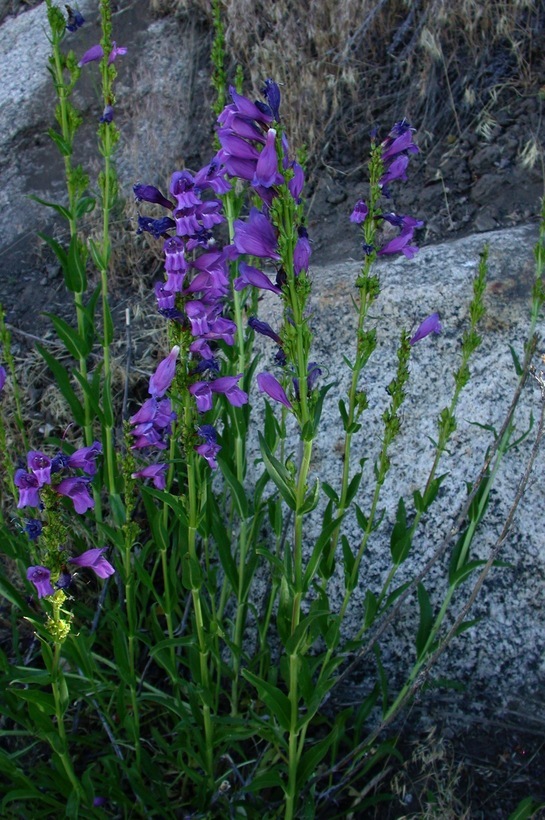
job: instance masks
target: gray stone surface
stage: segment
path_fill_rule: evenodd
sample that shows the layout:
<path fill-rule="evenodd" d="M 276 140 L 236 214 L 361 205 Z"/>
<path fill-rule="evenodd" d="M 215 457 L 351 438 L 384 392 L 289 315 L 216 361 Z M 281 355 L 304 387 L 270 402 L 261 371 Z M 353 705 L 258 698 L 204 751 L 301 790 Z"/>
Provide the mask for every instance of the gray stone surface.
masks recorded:
<path fill-rule="evenodd" d="M 439 310 L 444 328 L 442 335 L 428 337 L 414 346 L 411 356 L 411 377 L 402 414 L 402 432 L 391 452 L 392 466 L 378 505 L 385 512 L 381 525 L 372 538 L 346 623 L 346 634 L 357 631 L 363 615 L 364 592 L 368 585 L 377 592 L 389 569 L 389 538 L 400 493 L 411 511 L 413 492 L 425 485 L 432 458 L 439 411 L 449 404 L 453 389 L 453 372 L 458 365 L 462 331 L 467 327 L 472 285 L 484 243 L 490 244 L 489 279 L 486 294 L 487 315 L 482 328 L 482 344 L 471 363 L 472 380 L 463 391 L 457 411 L 458 428 L 439 467 L 439 473 L 448 473 L 437 501 L 416 535 L 414 551 L 398 575 L 403 581 L 422 568 L 452 524 L 466 495 L 466 483 L 476 479 L 493 436 L 488 428 L 500 429 L 517 382 L 509 344 L 522 359 L 529 317 L 529 293 L 534 274 L 533 247 L 538 235 L 534 226 L 470 237 L 424 249 L 412 261 L 400 257 L 379 263 L 382 292 L 372 312 L 379 342 L 361 380 L 371 403 L 353 445 L 354 467 L 365 457 L 364 479 L 356 500 L 367 513 L 373 488 L 373 464 L 380 446 L 381 418 L 390 398 L 385 390 L 394 373 L 400 328 L 414 330 L 426 315 Z M 517 511 L 514 524 L 501 556 L 511 566 L 493 569 L 471 617 L 482 616 L 483 621 L 457 640 L 441 663 L 438 671 L 468 685 L 467 708 L 489 698 L 503 703 L 520 698 L 522 691 L 539 691 L 545 676 L 545 631 L 542 624 L 545 607 L 545 486 L 542 481 L 543 457 L 540 453 L 526 494 Z M 360 263 L 341 260 L 336 265 L 313 268 L 312 326 L 315 333 L 315 359 L 324 370 L 324 381 L 335 383 L 326 400 L 311 475 L 338 487 L 342 468 L 340 450 L 342 438 L 337 405 L 348 389 L 349 375 L 341 357 L 354 351 L 355 317 L 349 301 Z M 474 543 L 474 557 L 485 558 L 500 532 L 511 505 L 533 441 L 532 437 L 507 455 L 499 470 L 485 521 Z M 405 667 L 413 654 L 414 629 L 418 610 L 414 596 L 386 641 L 383 659 L 387 666 Z M 516 419 L 516 439 L 540 413 L 540 391 L 532 379 L 525 387 Z M 440 605 L 445 588 L 445 561 L 428 582 L 434 606 Z M 275 328 L 279 318 L 275 297 L 267 293 L 263 313 Z M 352 548 L 357 546 L 361 537 L 354 516 L 348 516 L 346 529 Z M 330 601 L 343 594 L 341 570 L 332 581 Z M 309 547 L 319 530 L 319 510 L 313 526 L 305 526 Z M 457 612 L 471 588 L 465 582 L 454 601 Z M 356 673 L 352 683 L 365 685 L 365 668 Z"/>

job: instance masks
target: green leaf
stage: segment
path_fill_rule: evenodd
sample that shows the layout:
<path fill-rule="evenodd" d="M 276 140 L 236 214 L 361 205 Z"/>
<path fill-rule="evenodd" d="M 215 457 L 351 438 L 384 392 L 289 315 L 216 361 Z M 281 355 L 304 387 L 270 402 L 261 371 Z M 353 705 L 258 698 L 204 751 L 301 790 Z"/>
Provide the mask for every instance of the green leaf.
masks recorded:
<path fill-rule="evenodd" d="M 55 254 L 63 270 L 67 267 L 67 263 L 68 257 L 66 252 L 62 246 L 52 237 L 42 232 L 38 232 L 38 236 L 44 241 L 45 241 Z"/>
<path fill-rule="evenodd" d="M 403 498 L 401 497 L 398 502 L 396 517 L 396 521 L 392 529 L 390 540 L 390 546 L 393 563 L 399 565 L 405 561 L 409 554 L 412 541 L 412 528 L 407 526 L 406 510 Z"/>
<path fill-rule="evenodd" d="M 340 501 L 338 494 L 331 485 L 326 482 L 322 482 L 322 488 L 326 496 L 338 506 Z"/>
<path fill-rule="evenodd" d="M 94 263 L 96 267 L 99 271 L 105 270 L 106 268 L 102 254 L 102 250 L 96 242 L 91 238 L 88 241 L 88 246 Z"/>
<path fill-rule="evenodd" d="M 429 596 L 423 584 L 419 583 L 417 591 L 418 600 L 420 611 L 420 619 L 419 626 L 416 637 L 416 643 L 417 657 L 420 658 L 424 651 L 432 630 L 433 624 L 433 612 Z"/>
<path fill-rule="evenodd" d="M 316 570 L 323 556 L 328 556 L 324 552 L 329 545 L 332 536 L 336 529 L 342 521 L 342 517 L 323 524 L 321 532 L 316 542 L 306 568 L 303 579 L 303 592 L 306 592 L 316 572 Z"/>
<path fill-rule="evenodd" d="M 299 788 L 306 787 L 316 773 L 317 768 L 329 750 L 333 742 L 337 740 L 337 733 L 333 730 L 324 738 L 312 746 L 302 755 L 297 772 L 297 780 Z"/>
<path fill-rule="evenodd" d="M 72 148 L 70 144 L 62 137 L 62 135 L 55 131 L 50 127 L 47 132 L 48 136 L 50 137 L 57 147 L 62 156 L 66 157 L 72 155 Z"/>
<path fill-rule="evenodd" d="M 310 490 L 305 498 L 300 510 L 300 514 L 306 514 L 310 512 L 315 509 L 319 502 L 320 498 L 320 482 L 317 478 L 313 488 Z"/>
<path fill-rule="evenodd" d="M 273 455 L 265 440 L 263 435 L 259 432 L 259 439 L 262 457 L 269 475 L 290 508 L 295 511 L 297 507 L 295 493 L 293 487 L 293 482 L 287 470 Z"/>
<path fill-rule="evenodd" d="M 359 472 L 354 475 L 349 484 L 347 490 L 346 503 L 347 507 L 351 502 L 355 496 L 359 488 L 361 481 L 363 473 Z"/>
<path fill-rule="evenodd" d="M 516 376 L 521 376 L 523 372 L 522 366 L 521 366 L 519 358 L 512 345 L 508 345 L 512 358 L 515 370 Z"/>
<path fill-rule="evenodd" d="M 80 197 L 76 204 L 76 216 L 78 219 L 94 210 L 96 203 L 95 198 L 89 195 Z"/>
<path fill-rule="evenodd" d="M 66 321 L 52 313 L 44 313 L 50 319 L 54 326 L 58 336 L 65 346 L 67 350 L 75 359 L 85 358 L 90 354 L 90 349 L 87 345 L 86 341 L 79 335 L 78 331 L 70 326 Z"/>
<path fill-rule="evenodd" d="M 545 807 L 545 802 L 539 802 L 530 797 L 526 797 L 520 801 L 516 808 L 509 816 L 508 820 L 529 820 L 537 815 L 535 814 Z"/>
<path fill-rule="evenodd" d="M 67 221 L 71 221 L 71 215 L 68 209 L 56 203 L 53 203 L 42 199 L 34 195 L 29 195 L 30 199 L 46 207 L 48 207 L 56 211 L 60 215 L 64 217 Z"/>
<path fill-rule="evenodd" d="M 70 378 L 67 370 L 61 363 L 38 343 L 36 348 L 52 372 L 62 393 L 70 408 L 75 422 L 79 427 L 85 427 L 85 414 L 84 409 L 70 382 Z"/>
<path fill-rule="evenodd" d="M 305 654 L 300 652 L 301 648 L 306 642 L 310 627 L 317 619 L 327 617 L 331 612 L 327 609 L 316 609 L 303 618 L 293 633 L 285 644 L 286 653 L 290 655 L 297 654 Z M 313 637 L 309 635 L 310 641 L 313 642 Z"/>
<path fill-rule="evenodd" d="M 247 498 L 244 488 L 231 469 L 225 457 L 219 453 L 217 458 L 222 474 L 232 490 L 234 500 L 239 516 L 243 521 L 247 519 L 249 515 Z"/>
<path fill-rule="evenodd" d="M 345 581 L 345 585 L 348 591 L 352 592 L 355 583 L 351 578 L 355 564 L 355 557 L 350 546 L 347 536 L 343 534 L 341 538 L 341 543 L 343 558 Z"/>
<path fill-rule="evenodd" d="M 78 236 L 74 235 L 71 239 L 68 252 L 67 268 L 64 270 L 66 287 L 73 293 L 84 293 L 87 289 L 86 266 L 86 249 L 81 243 Z"/>
<path fill-rule="evenodd" d="M 278 768 L 274 767 L 260 773 L 254 778 L 250 782 L 244 789 L 245 792 L 256 793 L 264 789 L 279 788 L 285 791 L 285 784 L 279 772 Z"/>
<path fill-rule="evenodd" d="M 242 676 L 252 684 L 256 688 L 260 698 L 267 707 L 269 711 L 270 716 L 276 718 L 281 728 L 285 731 L 289 731 L 291 724 L 291 705 L 288 697 L 275 686 L 254 674 L 247 669 L 242 669 Z"/>

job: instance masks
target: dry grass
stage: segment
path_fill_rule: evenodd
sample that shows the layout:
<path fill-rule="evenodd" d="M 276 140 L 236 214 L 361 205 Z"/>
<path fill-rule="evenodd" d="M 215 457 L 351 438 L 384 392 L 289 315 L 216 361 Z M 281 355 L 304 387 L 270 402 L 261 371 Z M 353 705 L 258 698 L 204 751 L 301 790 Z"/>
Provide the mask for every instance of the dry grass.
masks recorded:
<path fill-rule="evenodd" d="M 327 0 L 305 0 L 296 4 L 283 0 L 272 3 L 261 0 L 223 0 L 228 54 L 243 67 L 247 85 L 257 96 L 264 77 L 271 76 L 283 85 L 284 101 L 282 111 L 294 145 L 306 145 L 317 162 L 324 159 L 329 148 L 346 143 L 353 146 L 377 120 L 386 123 L 405 114 L 435 138 L 450 132 L 457 136 L 487 105 L 491 95 L 507 87 L 521 93 L 531 88 L 537 75 L 536 65 L 541 58 L 538 45 L 545 25 L 544 6 L 532 0 L 476 1 L 425 0 L 419 4 L 405 0 L 344 0 L 343 4 Z M 152 0 L 152 7 L 158 14 L 197 15 L 202 19 L 210 18 L 210 0 Z"/>

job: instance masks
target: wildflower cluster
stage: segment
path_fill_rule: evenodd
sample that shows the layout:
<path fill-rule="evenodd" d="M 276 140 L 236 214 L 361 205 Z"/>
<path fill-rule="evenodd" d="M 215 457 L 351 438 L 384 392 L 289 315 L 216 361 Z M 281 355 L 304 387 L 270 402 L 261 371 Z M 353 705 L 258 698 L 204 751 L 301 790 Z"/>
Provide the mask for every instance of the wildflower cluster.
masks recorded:
<path fill-rule="evenodd" d="M 62 522 L 61 507 L 61 498 L 66 497 L 72 501 L 75 512 L 82 515 L 94 507 L 94 500 L 89 491 L 90 482 L 97 472 L 96 460 L 102 451 L 102 445 L 96 440 L 92 445 L 77 449 L 70 457 L 61 452 L 51 457 L 40 451 L 29 451 L 26 460 L 27 468 L 19 467 L 14 473 L 14 483 L 19 491 L 18 509 L 29 507 L 38 509 L 45 519 L 31 518 L 26 521 L 24 528 L 31 542 L 37 543 L 43 563 L 30 566 L 27 571 L 27 579 L 33 583 L 40 598 L 54 595 L 57 589 L 65 590 L 70 586 L 71 576 L 67 564 L 82 567 L 90 567 L 101 578 L 106 578 L 115 571 L 103 555 L 107 548 L 92 548 L 75 557 L 67 557 L 64 541 L 67 537 L 67 531 Z"/>

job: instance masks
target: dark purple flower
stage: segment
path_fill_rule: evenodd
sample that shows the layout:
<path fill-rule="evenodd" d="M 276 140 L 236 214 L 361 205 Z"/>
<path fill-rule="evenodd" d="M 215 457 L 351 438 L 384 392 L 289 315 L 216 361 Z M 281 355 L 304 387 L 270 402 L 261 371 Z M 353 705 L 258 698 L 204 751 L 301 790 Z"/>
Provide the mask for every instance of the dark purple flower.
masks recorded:
<path fill-rule="evenodd" d="M 37 519 L 28 519 L 25 524 L 24 528 L 28 536 L 31 541 L 36 541 L 42 532 L 43 526 L 41 521 Z"/>
<path fill-rule="evenodd" d="M 247 98 L 237 93 L 235 88 L 230 86 L 229 90 L 233 103 L 225 108 L 218 117 L 218 121 L 223 124 L 224 120 L 231 111 L 235 112 L 248 119 L 257 121 L 259 124 L 269 125 L 273 118 L 272 113 L 268 111 L 266 106 L 259 106 L 251 101 Z"/>
<path fill-rule="evenodd" d="M 53 458 L 51 462 L 51 473 L 53 474 L 61 472 L 68 467 L 69 460 L 69 456 L 59 452 Z"/>
<path fill-rule="evenodd" d="M 151 478 L 155 488 L 159 490 L 164 490 L 166 485 L 166 480 L 167 464 L 156 464 L 149 465 L 131 475 L 132 479 L 141 478 Z"/>
<path fill-rule="evenodd" d="M 163 195 L 156 186 L 140 184 L 134 184 L 133 191 L 137 202 L 144 201 L 149 202 L 154 204 L 158 204 L 169 209 L 174 209 L 174 204 Z"/>
<path fill-rule="evenodd" d="M 242 376 L 242 372 L 236 376 L 228 376 L 220 377 L 210 383 L 210 388 L 213 393 L 220 393 L 224 394 L 232 406 L 240 407 L 248 402 L 248 397 L 247 393 L 238 387 L 237 382 Z"/>
<path fill-rule="evenodd" d="M 439 313 L 436 312 L 427 317 L 420 325 L 415 333 L 410 340 L 410 344 L 413 345 L 430 334 L 431 333 L 438 333 L 442 332 L 442 325 L 441 325 Z"/>
<path fill-rule="evenodd" d="M 94 501 L 89 492 L 88 485 L 90 479 L 85 477 L 70 477 L 62 480 L 59 484 L 54 487 L 55 491 L 61 495 L 71 498 L 73 502 L 75 510 L 78 514 L 83 514 L 89 509 L 94 508 Z"/>
<path fill-rule="evenodd" d="M 102 453 L 102 444 L 98 441 L 94 441 L 92 445 L 78 449 L 68 458 L 68 466 L 74 468 L 83 470 L 88 476 L 93 476 L 97 473 L 96 460 L 97 456 Z"/>
<path fill-rule="evenodd" d="M 40 507 L 39 485 L 40 486 L 38 479 L 34 473 L 28 473 L 23 469 L 19 469 L 15 471 L 14 480 L 14 484 L 19 490 L 19 499 L 17 507 L 22 508 L 26 506 L 35 507 Z"/>
<path fill-rule="evenodd" d="M 180 350 L 179 346 L 175 345 L 167 357 L 161 361 L 156 370 L 150 379 L 148 392 L 155 398 L 161 398 L 166 392 L 170 386 L 174 378 L 176 366 L 176 361 Z"/>
<path fill-rule="evenodd" d="M 51 459 L 43 453 L 39 451 L 30 451 L 27 456 L 27 468 L 32 471 L 38 480 L 39 487 L 41 487 L 45 484 L 50 484 L 51 480 Z"/>
<path fill-rule="evenodd" d="M 72 577 L 70 573 L 64 569 L 63 569 L 60 574 L 55 584 L 56 587 L 60 589 L 68 589 L 70 586 L 72 581 Z"/>
<path fill-rule="evenodd" d="M 66 5 L 67 17 L 66 29 L 71 32 L 75 32 L 79 28 L 85 23 L 85 20 L 80 12 L 71 8 L 70 6 Z"/>
<path fill-rule="evenodd" d="M 86 551 L 76 558 L 69 559 L 69 563 L 73 564 L 80 567 L 88 567 L 92 569 L 98 577 L 105 579 L 115 573 L 114 567 L 103 557 L 103 553 L 107 551 L 107 548 L 93 548 Z"/>
<path fill-rule="evenodd" d="M 86 51 L 78 63 L 78 66 L 81 67 L 86 64 L 90 62 L 96 61 L 102 59 L 104 53 L 101 44 L 96 44 Z"/>
<path fill-rule="evenodd" d="M 6 371 L 4 367 L 0 365 L 0 391 L 2 391 L 4 387 L 6 381 L 7 375 Z"/>
<path fill-rule="evenodd" d="M 34 584 L 38 593 L 38 597 L 40 598 L 53 595 L 55 592 L 50 580 L 51 574 L 50 570 L 42 566 L 38 565 L 29 567 L 26 574 L 27 580 Z"/>
<path fill-rule="evenodd" d="M 138 216 L 138 225 L 137 234 L 148 232 L 157 239 L 161 237 L 168 237 L 168 231 L 176 226 L 176 222 L 171 217 L 164 217 L 160 219 L 154 219 L 144 216 Z"/>
<path fill-rule="evenodd" d="M 195 451 L 204 457 L 207 461 L 211 469 L 217 469 L 217 464 L 216 457 L 221 448 L 221 446 L 217 444 L 217 433 L 215 429 L 212 425 L 202 425 L 197 430 L 198 435 L 206 440 L 203 444 L 195 446 Z"/>
<path fill-rule="evenodd" d="M 350 221 L 359 224 L 364 222 L 367 217 L 369 212 L 367 204 L 362 200 L 358 200 L 350 216 Z"/>
<path fill-rule="evenodd" d="M 307 372 L 307 392 L 310 393 L 314 387 L 318 378 L 323 372 L 316 362 L 308 363 Z M 294 388 L 298 401 L 300 397 L 299 390 L 299 379 L 294 377 L 293 381 Z"/>
<path fill-rule="evenodd" d="M 280 106 L 281 98 L 279 87 L 273 80 L 269 78 L 265 80 L 264 87 L 260 92 L 264 95 L 271 110 L 276 123 L 280 121 L 279 107 Z"/>
<path fill-rule="evenodd" d="M 393 213 L 386 213 L 381 215 L 381 218 L 388 222 L 393 226 L 401 228 L 402 231 L 412 228 L 413 230 L 423 227 L 424 222 L 413 217 L 405 215 L 400 215 Z"/>
<path fill-rule="evenodd" d="M 394 124 L 394 125 L 389 135 L 382 144 L 382 159 L 385 163 L 403 152 L 412 153 L 418 153 L 419 149 L 414 143 L 412 137 L 416 129 L 412 128 L 406 120 L 402 120 Z"/>
<path fill-rule="evenodd" d="M 290 410 L 292 406 L 282 386 L 272 374 L 263 372 L 257 375 L 257 383 L 260 390 L 268 395 L 272 399 L 281 403 Z"/>
<path fill-rule="evenodd" d="M 239 267 L 239 275 L 234 281 L 234 290 L 239 291 L 250 285 L 262 289 L 270 291 L 281 296 L 282 290 L 272 283 L 265 273 L 241 261 Z"/>
<path fill-rule="evenodd" d="M 112 106 L 108 104 L 104 108 L 103 113 L 100 118 L 99 122 L 108 124 L 112 122 L 114 117 L 114 110 Z"/>
<path fill-rule="evenodd" d="M 277 251 L 277 239 L 275 228 L 265 215 L 256 208 L 252 206 L 247 222 L 239 219 L 234 221 L 234 245 L 239 253 L 252 255 L 261 258 L 270 258 L 276 260 L 281 258 Z"/>
<path fill-rule="evenodd" d="M 272 339 L 274 341 L 280 346 L 282 345 L 282 341 L 280 337 L 272 328 L 268 323 L 260 320 L 257 317 L 253 316 L 248 319 L 248 324 L 254 331 Z"/>

